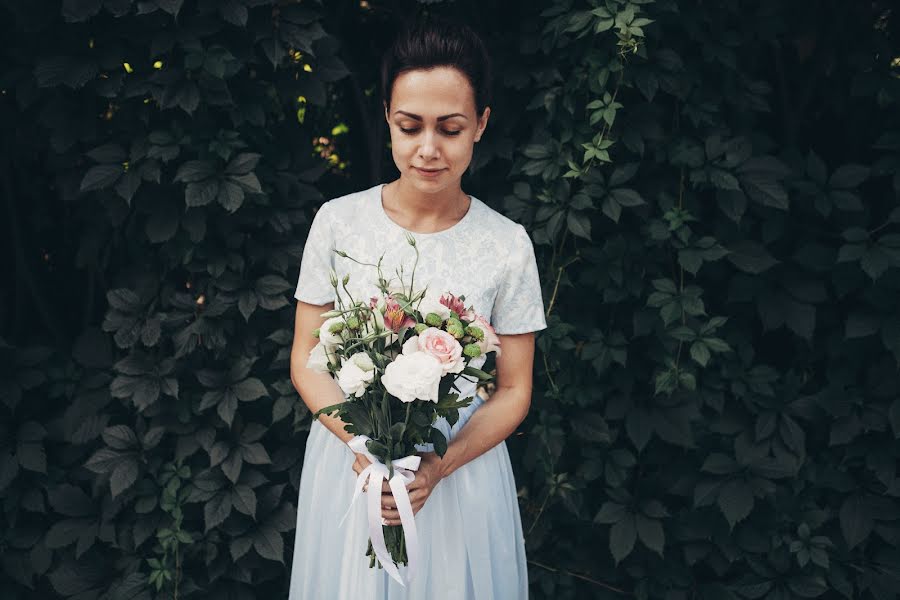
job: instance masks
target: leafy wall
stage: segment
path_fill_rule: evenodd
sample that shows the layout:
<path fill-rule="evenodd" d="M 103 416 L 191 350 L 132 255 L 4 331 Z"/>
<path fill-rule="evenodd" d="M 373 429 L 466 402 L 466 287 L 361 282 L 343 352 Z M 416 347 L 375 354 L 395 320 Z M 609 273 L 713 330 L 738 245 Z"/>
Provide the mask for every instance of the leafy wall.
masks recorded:
<path fill-rule="evenodd" d="M 898 14 L 889 3 L 604 1 L 509 4 L 215 1 L 71 1 L 39 5 L 4 2 L 0 173 L 6 225 L 2 262 L 11 282 L 0 290 L 0 562 L 0 596 L 11 598 L 285 597 L 303 440 L 310 418 L 287 378 L 294 282 L 310 217 L 324 199 L 394 177 L 377 98 L 376 54 L 403 13 L 424 10 L 460 14 L 486 31 L 499 73 L 491 122 L 463 186 L 529 228 L 537 248 L 550 327 L 539 336 L 531 415 L 508 441 L 519 485 L 533 597 L 695 599 L 896 598 L 900 589 L 900 395 L 900 231 L 900 52 Z"/>

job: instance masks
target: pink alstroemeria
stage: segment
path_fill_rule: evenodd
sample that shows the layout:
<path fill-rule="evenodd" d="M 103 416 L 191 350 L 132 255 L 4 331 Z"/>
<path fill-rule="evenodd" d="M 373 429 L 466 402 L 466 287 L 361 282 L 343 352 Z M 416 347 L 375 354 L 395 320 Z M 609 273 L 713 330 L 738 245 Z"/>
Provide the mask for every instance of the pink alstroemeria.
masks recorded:
<path fill-rule="evenodd" d="M 457 313 L 461 319 L 468 321 L 474 319 L 475 314 L 473 308 L 466 309 L 463 300 L 448 292 L 440 296 L 440 303 Z"/>
<path fill-rule="evenodd" d="M 403 311 L 399 303 L 391 296 L 386 297 L 386 309 L 384 315 L 385 325 L 391 330 L 395 332 L 399 332 L 401 328 L 408 327 L 413 327 L 415 324 L 415 320 Z"/>

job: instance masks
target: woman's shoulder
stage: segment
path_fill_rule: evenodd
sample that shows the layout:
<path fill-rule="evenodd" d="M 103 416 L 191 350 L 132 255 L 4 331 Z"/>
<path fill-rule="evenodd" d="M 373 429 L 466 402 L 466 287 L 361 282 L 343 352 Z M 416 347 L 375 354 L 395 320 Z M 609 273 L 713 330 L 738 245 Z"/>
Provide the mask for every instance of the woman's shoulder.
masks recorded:
<path fill-rule="evenodd" d="M 476 203 L 473 206 L 477 212 L 473 221 L 479 226 L 488 229 L 492 234 L 502 237 L 520 237 L 523 233 L 527 238 L 527 233 L 523 225 L 513 220 L 496 210 L 472 194 L 473 201 Z"/>
<path fill-rule="evenodd" d="M 323 210 L 332 217 L 340 218 L 340 216 L 358 214 L 360 209 L 366 205 L 377 186 L 370 188 L 356 191 L 332 198 L 323 203 L 319 210 Z"/>

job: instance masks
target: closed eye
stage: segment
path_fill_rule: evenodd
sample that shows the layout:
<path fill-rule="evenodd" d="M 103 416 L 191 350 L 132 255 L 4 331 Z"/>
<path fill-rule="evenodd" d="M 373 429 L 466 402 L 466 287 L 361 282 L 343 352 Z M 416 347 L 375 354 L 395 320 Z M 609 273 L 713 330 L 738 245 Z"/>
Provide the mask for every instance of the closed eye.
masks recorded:
<path fill-rule="evenodd" d="M 403 133 L 408 135 L 412 135 L 418 132 L 419 130 L 418 128 L 408 129 L 400 127 L 400 129 Z M 450 136 L 458 136 L 461 132 L 460 130 L 454 131 L 441 130 L 443 134 Z"/>

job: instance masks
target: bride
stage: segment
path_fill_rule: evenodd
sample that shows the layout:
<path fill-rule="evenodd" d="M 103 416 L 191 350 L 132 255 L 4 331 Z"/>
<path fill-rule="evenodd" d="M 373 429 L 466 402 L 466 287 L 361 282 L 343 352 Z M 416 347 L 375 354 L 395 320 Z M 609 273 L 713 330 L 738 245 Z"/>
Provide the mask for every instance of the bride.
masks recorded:
<path fill-rule="evenodd" d="M 400 178 L 329 200 L 316 213 L 304 250 L 295 295 L 297 304 L 290 379 L 311 412 L 344 400 L 344 394 L 330 375 L 305 368 L 316 339 L 310 333 L 325 321 L 321 314 L 335 306 L 330 272 L 349 279 L 353 297 L 371 298 L 377 290 L 369 270 L 332 252 L 335 247 L 362 262 L 376 262 L 382 254 L 385 274 L 404 264 L 409 273 L 413 256 L 404 236 L 412 234 L 421 253 L 415 276 L 435 292 L 453 291 L 490 320 L 501 346 L 496 362 L 496 389 L 487 401 L 462 383 L 461 397 L 475 396 L 452 427 L 442 418 L 436 423 L 450 443 L 442 459 L 427 445 L 420 448 L 421 464 L 408 488 L 421 546 L 418 575 L 404 588 L 381 569 L 368 567 L 365 502 L 356 502 L 343 526 L 338 526 L 350 503 L 357 474 L 370 463 L 363 454 L 355 454 L 346 443 L 352 438 L 339 419 L 323 415 L 313 422 L 307 440 L 301 476 L 289 600 L 354 598 L 436 600 L 527 599 L 528 593 L 526 558 L 514 477 L 505 441 L 527 415 L 531 403 L 534 332 L 546 328 L 540 284 L 533 247 L 525 229 L 461 189 L 461 179 L 488 124 L 491 77 L 490 60 L 483 42 L 469 26 L 432 18 L 406 28 L 382 58 L 382 93 L 393 158 Z M 387 481 L 380 491 L 386 525 L 401 525 Z"/>

